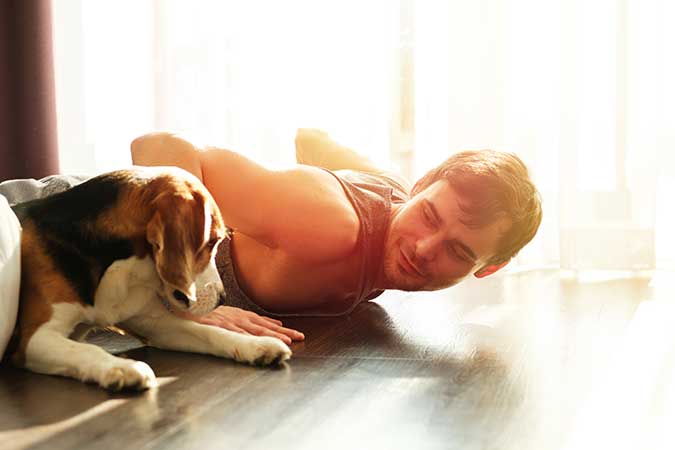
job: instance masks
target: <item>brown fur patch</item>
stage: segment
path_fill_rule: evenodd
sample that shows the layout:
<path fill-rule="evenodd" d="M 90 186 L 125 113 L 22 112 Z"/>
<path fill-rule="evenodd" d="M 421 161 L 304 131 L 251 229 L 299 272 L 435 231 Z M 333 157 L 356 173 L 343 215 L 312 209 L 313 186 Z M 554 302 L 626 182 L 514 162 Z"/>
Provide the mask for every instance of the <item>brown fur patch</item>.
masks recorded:
<path fill-rule="evenodd" d="M 21 248 L 22 256 L 22 271 L 20 293 L 19 312 L 17 324 L 18 343 L 11 360 L 18 365 L 24 365 L 26 348 L 30 339 L 38 328 L 50 320 L 52 316 L 52 304 L 60 302 L 81 303 L 76 293 L 59 272 L 55 270 L 54 264 L 46 253 L 32 223 L 28 221 L 23 223 Z"/>

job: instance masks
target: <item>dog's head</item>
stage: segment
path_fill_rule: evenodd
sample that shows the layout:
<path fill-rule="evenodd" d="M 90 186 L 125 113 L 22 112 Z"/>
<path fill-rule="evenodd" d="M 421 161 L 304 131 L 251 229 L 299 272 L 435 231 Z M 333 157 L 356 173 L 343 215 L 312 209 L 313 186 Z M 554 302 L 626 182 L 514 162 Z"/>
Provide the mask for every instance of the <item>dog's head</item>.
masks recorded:
<path fill-rule="evenodd" d="M 217 247 L 227 234 L 219 209 L 213 198 L 199 180 L 185 172 L 177 172 L 160 180 L 162 188 L 152 202 L 153 215 L 146 228 L 146 238 L 152 247 L 152 252 L 158 274 L 163 284 L 165 298 L 173 308 L 197 315 L 205 314 L 218 306 L 224 293 L 224 288 L 215 264 L 215 255 Z"/>

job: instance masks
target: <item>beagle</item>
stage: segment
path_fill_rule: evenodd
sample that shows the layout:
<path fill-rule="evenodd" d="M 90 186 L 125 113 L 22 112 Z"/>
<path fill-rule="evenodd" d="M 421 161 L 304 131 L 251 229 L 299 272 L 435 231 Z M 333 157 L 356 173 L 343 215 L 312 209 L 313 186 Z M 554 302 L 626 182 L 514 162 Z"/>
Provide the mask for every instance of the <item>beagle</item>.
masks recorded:
<path fill-rule="evenodd" d="M 19 316 L 10 353 L 12 362 L 35 372 L 67 376 L 115 390 L 126 388 L 144 389 L 156 386 L 156 378 L 151 368 L 143 362 L 113 356 L 97 346 L 70 339 L 75 327 L 82 323 L 94 326 L 116 326 L 144 339 L 149 345 L 166 349 L 205 353 L 260 365 L 280 363 L 290 357 L 292 351 L 277 338 L 250 336 L 195 322 L 174 313 L 184 312 L 201 316 L 219 306 L 224 290 L 215 265 L 215 250 L 227 232 L 215 201 L 197 178 L 182 169 L 163 167 L 137 168 L 103 174 L 59 194 L 13 206 L 23 228 L 21 245 L 22 259 Z"/>

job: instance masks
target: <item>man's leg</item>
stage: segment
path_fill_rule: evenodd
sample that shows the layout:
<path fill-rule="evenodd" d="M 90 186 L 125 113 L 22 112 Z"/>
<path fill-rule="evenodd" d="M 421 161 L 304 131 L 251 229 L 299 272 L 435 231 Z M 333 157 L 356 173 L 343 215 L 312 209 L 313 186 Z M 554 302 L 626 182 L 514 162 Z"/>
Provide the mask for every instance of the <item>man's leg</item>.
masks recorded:
<path fill-rule="evenodd" d="M 384 175 L 398 183 L 403 189 L 410 190 L 410 184 L 403 176 L 377 166 L 372 160 L 361 154 L 336 142 L 325 132 L 315 129 L 301 129 L 297 130 L 295 141 L 297 163 L 321 167 L 332 171 L 345 169 L 375 174 Z"/>
<path fill-rule="evenodd" d="M 347 147 L 339 144 L 330 138 L 328 134 L 320 130 L 314 129 L 304 129 L 302 128 L 297 131 L 295 139 L 296 153 L 296 162 L 303 164 L 315 166 L 333 170 L 349 169 L 371 173 L 381 173 L 385 171 L 378 167 L 368 158 Z"/>

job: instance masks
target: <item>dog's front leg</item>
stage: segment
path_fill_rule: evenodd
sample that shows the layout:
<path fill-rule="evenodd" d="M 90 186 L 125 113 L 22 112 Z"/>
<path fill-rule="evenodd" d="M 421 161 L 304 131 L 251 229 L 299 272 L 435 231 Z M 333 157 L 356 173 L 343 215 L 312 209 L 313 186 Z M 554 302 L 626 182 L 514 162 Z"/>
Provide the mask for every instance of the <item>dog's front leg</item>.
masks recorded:
<path fill-rule="evenodd" d="M 233 359 L 242 362 L 258 365 L 264 365 L 277 364 L 289 359 L 292 353 L 288 346 L 280 340 L 272 337 L 262 337 L 245 335 L 213 326 L 201 324 L 175 316 L 167 311 L 156 311 L 147 316 L 138 316 L 125 321 L 122 326 L 146 338 L 149 345 L 159 348 L 207 354 Z"/>
<path fill-rule="evenodd" d="M 143 362 L 113 356 L 98 346 L 71 340 L 67 336 L 81 318 L 78 304 L 62 303 L 53 306 L 53 317 L 37 329 L 29 339 L 26 347 L 23 365 L 28 369 L 39 373 L 60 375 L 78 379 L 87 382 L 95 382 L 107 389 L 119 390 L 124 388 L 145 389 L 156 386 L 156 378 L 151 368 Z"/>

